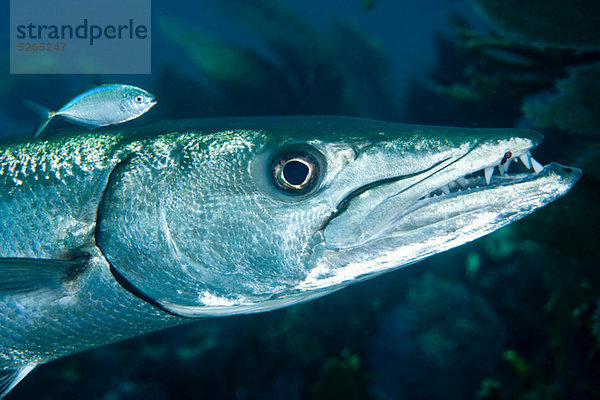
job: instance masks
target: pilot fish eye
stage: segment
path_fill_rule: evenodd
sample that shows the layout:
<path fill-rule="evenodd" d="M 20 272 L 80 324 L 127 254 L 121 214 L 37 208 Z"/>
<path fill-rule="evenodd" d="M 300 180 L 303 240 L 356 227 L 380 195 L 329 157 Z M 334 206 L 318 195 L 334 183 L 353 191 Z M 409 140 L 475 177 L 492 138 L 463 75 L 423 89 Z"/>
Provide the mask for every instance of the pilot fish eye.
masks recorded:
<path fill-rule="evenodd" d="M 282 155 L 278 157 L 273 161 L 271 169 L 273 181 L 278 189 L 288 194 L 305 194 L 315 187 L 318 180 L 319 172 L 319 166 L 315 157 L 308 153 L 299 152 L 295 152 Z"/>
<path fill-rule="evenodd" d="M 135 101 L 139 103 L 142 102 L 143 99 L 142 96 L 139 95 L 135 97 Z"/>

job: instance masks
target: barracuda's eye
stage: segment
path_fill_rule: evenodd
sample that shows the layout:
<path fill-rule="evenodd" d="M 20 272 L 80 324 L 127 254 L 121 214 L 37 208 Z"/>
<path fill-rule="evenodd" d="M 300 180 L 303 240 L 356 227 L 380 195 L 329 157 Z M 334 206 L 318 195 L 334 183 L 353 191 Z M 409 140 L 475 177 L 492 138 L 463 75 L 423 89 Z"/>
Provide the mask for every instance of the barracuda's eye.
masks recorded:
<path fill-rule="evenodd" d="M 312 190 L 316 185 L 320 172 L 319 165 L 315 157 L 308 153 L 302 152 L 291 152 L 278 156 L 272 163 L 271 170 L 273 181 L 278 189 L 288 194 L 304 194 Z"/>

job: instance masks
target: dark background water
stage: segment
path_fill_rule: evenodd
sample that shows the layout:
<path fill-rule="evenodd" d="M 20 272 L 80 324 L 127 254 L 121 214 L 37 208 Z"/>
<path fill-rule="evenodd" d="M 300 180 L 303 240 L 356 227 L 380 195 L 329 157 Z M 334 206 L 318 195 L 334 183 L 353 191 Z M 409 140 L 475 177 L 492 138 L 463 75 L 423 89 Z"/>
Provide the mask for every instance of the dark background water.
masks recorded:
<path fill-rule="evenodd" d="M 259 315 L 210 319 L 69 357 L 38 368 L 8 398 L 13 399 L 179 399 L 359 399 L 585 399 L 600 398 L 600 318 L 598 225 L 600 212 L 598 208 L 600 110 L 595 106 L 600 90 L 598 47 L 586 37 L 567 45 L 532 46 L 532 37 L 505 29 L 498 37 L 496 27 L 515 16 L 505 14 L 488 20 L 474 11 L 472 2 L 432 0 L 426 2 L 342 0 L 320 1 L 252 1 L 248 0 L 152 1 L 152 75 L 9 75 L 6 60 L 0 80 L 0 134 L 5 135 L 33 131 L 38 118 L 21 103 L 28 98 L 54 109 L 91 85 L 118 82 L 138 85 L 157 95 L 160 104 L 132 125 L 172 118 L 248 115 L 341 114 L 415 123 L 498 127 L 529 126 L 545 133 L 545 142 L 533 155 L 544 164 L 553 161 L 583 168 L 584 176 L 569 195 L 525 219 L 473 243 L 303 305 Z M 582 1 L 571 6 L 584 17 L 594 13 Z M 532 26 L 551 17 L 539 13 L 529 18 Z M 8 47 L 8 32 L 2 33 L 3 46 Z M 53 121 L 51 127 L 67 126 L 65 122 Z M 7 27 L 7 8 L 0 21 Z"/>

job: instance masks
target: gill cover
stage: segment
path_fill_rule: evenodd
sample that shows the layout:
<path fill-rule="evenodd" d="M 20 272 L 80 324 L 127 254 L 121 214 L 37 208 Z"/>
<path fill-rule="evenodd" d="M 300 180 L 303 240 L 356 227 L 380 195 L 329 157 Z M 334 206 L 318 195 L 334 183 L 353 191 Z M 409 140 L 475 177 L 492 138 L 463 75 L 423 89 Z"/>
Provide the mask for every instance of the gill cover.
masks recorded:
<path fill-rule="evenodd" d="M 260 171 L 253 171 L 252 162 L 266 142 L 259 132 L 221 132 L 215 135 L 191 132 L 164 135 L 147 140 L 136 147 L 129 157 L 119 163 L 111 174 L 98 211 L 96 235 L 96 243 L 110 264 L 119 283 L 137 296 L 174 314 L 193 317 L 197 316 L 259 311 L 283 306 L 286 300 L 276 299 L 277 294 L 287 293 L 305 275 L 300 262 L 283 262 L 299 255 L 297 249 L 304 243 L 297 231 L 281 231 L 282 222 L 296 206 L 297 201 L 284 202 L 273 194 L 266 194 L 263 186 L 278 177 L 268 176 L 272 159 L 268 157 L 255 165 L 261 165 Z M 303 199 L 319 181 L 310 174 L 316 174 L 318 154 L 306 158 L 301 151 L 281 166 L 284 170 L 279 178 L 291 180 L 302 194 L 289 199 Z M 289 167 L 288 163 L 304 163 L 297 172 Z M 265 244 L 285 242 L 282 246 L 269 246 Z M 254 179 L 257 172 L 261 179 Z"/>

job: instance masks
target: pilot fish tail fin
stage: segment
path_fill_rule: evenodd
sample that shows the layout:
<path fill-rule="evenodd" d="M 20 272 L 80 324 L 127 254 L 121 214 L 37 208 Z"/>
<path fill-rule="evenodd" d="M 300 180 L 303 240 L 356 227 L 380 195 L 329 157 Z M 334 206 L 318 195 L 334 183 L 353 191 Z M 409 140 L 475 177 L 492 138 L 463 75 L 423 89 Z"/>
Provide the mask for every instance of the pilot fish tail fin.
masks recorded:
<path fill-rule="evenodd" d="M 0 399 L 4 398 L 18 383 L 34 369 L 36 365 L 29 365 L 22 367 L 18 368 L 2 369 L 0 371 Z"/>
<path fill-rule="evenodd" d="M 25 103 L 31 108 L 43 117 L 43 119 L 36 129 L 34 136 L 35 137 L 39 136 L 40 134 L 48 124 L 57 114 L 57 113 L 46 108 L 30 100 L 25 100 Z"/>

